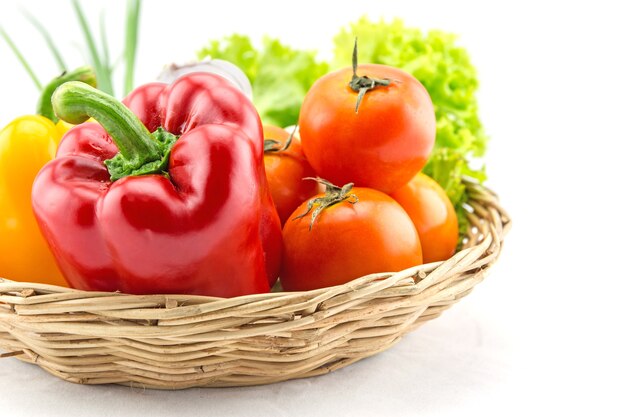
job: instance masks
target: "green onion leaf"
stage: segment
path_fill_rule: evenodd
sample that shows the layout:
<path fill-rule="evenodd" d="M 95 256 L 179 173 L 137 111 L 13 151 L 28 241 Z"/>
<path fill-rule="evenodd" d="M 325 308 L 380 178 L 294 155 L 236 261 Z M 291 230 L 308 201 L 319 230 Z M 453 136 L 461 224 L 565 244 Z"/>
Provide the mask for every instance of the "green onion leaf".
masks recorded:
<path fill-rule="evenodd" d="M 60 72 L 64 72 L 68 69 L 66 65 L 59 50 L 53 40 L 50 34 L 44 26 L 31 14 L 24 10 L 22 12 L 27 19 L 40 33 L 44 39 L 50 51 L 54 57 L 57 64 L 59 68 Z"/>
<path fill-rule="evenodd" d="M 134 82 L 134 72 L 138 39 L 139 17 L 140 14 L 141 0 L 129 0 L 127 4 L 126 29 L 125 57 L 126 71 L 125 75 L 124 92 L 125 96 L 132 90 Z"/>
<path fill-rule="evenodd" d="M 78 0 L 73 0 L 72 3 L 86 42 L 92 66 L 93 66 L 96 73 L 96 78 L 98 82 L 99 89 L 111 95 L 114 94 L 112 85 L 111 72 L 103 65 L 101 60 L 86 18 Z"/>
<path fill-rule="evenodd" d="M 6 42 L 10 48 L 22 65 L 27 72 L 31 79 L 38 89 L 38 90 L 42 90 L 43 86 L 42 85 L 36 76 L 33 70 L 12 40 L 2 27 L 0 27 L 0 35 Z"/>
<path fill-rule="evenodd" d="M 106 35 L 105 26 L 106 28 L 105 21 L 105 15 L 103 11 L 100 16 L 100 33 L 102 49 L 102 65 L 110 75 L 112 72 L 112 68 L 110 63 L 110 59 L 108 41 Z"/>

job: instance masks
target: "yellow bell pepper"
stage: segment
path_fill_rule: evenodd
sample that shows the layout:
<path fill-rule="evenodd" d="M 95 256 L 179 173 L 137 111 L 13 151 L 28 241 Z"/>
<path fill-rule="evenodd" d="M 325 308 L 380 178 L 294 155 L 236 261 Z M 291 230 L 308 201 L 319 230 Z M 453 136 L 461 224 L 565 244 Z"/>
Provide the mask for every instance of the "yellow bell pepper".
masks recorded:
<path fill-rule="evenodd" d="M 31 208 L 31 189 L 34 179 L 41 168 L 55 156 L 57 147 L 63 134 L 73 126 L 58 120 L 52 111 L 50 100 L 52 94 L 56 88 L 63 83 L 72 80 L 83 81 L 95 87 L 95 77 L 91 68 L 83 67 L 72 72 L 64 74 L 54 80 L 43 90 L 38 109 L 39 115 L 30 115 L 19 117 L 7 125 L 0 133 L 0 277 L 21 281 L 28 281 L 67 286 L 65 281 L 58 269 L 46 243 L 41 235 Z"/>

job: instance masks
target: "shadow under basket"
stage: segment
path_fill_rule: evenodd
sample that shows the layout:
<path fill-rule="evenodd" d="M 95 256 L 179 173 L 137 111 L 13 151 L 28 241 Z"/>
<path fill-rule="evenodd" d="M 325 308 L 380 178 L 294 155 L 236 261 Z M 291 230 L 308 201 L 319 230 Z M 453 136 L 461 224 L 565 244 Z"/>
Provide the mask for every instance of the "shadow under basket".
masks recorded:
<path fill-rule="evenodd" d="M 89 292 L 41 284 L 0 280 L 0 347 L 3 357 L 12 356 L 39 366 L 48 372 L 70 382 L 85 384 L 119 384 L 158 389 L 174 389 L 255 385 L 325 374 L 390 348 L 407 333 L 434 318 L 469 293 L 484 277 L 499 256 L 504 238 L 512 223 L 494 193 L 476 183 L 467 183 L 469 194 L 468 217 L 471 224 L 462 249 L 447 261 L 416 266 L 397 273 L 380 273 L 359 278 L 344 285 L 305 292 L 277 292 L 224 299 L 211 297 L 180 295 L 155 295 L 141 296 L 118 293 Z"/>

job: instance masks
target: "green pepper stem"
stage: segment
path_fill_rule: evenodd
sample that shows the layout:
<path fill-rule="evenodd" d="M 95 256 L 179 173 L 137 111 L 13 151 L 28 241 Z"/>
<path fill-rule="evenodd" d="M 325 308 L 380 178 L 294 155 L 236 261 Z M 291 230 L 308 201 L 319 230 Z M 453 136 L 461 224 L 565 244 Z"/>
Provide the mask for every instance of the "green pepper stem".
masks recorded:
<path fill-rule="evenodd" d="M 117 146 L 122 156 L 125 160 L 124 164 L 130 168 L 136 169 L 150 162 L 159 160 L 163 158 L 162 151 L 147 129 L 137 117 L 125 106 L 113 97 L 82 82 L 72 81 L 63 84 L 57 88 L 52 97 L 52 104 L 54 111 L 58 117 L 72 124 L 82 123 L 91 117 L 98 121 L 110 135 Z"/>
<path fill-rule="evenodd" d="M 84 66 L 70 72 L 64 72 L 58 77 L 51 81 L 42 91 L 37 107 L 37 114 L 45 117 L 56 123 L 58 119 L 54 112 L 52 104 L 52 96 L 55 90 L 61 85 L 69 81 L 81 81 L 93 87 L 96 87 L 96 79 L 94 71 L 91 67 Z"/>

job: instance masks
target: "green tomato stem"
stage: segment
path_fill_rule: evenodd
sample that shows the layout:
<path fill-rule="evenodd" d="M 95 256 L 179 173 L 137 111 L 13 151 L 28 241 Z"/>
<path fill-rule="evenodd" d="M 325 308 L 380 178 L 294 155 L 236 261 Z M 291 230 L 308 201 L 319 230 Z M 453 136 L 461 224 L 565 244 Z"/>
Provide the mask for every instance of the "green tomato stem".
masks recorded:
<path fill-rule="evenodd" d="M 293 220 L 302 219 L 313 209 L 309 226 L 309 231 L 311 231 L 316 220 L 323 210 L 333 205 L 346 201 L 351 204 L 355 204 L 358 203 L 359 199 L 357 195 L 351 192 L 355 183 L 348 183 L 341 187 L 336 186 L 328 181 L 318 177 L 306 177 L 302 180 L 313 180 L 325 186 L 325 196 L 310 199 L 307 204 L 307 208 L 305 212 L 293 218 Z M 315 204 L 317 207 L 313 210 Z"/>
<path fill-rule="evenodd" d="M 292 142 L 295 133 L 297 129 L 297 125 L 292 131 L 283 146 L 281 146 L 281 142 L 277 140 L 273 139 L 264 139 L 264 153 L 278 152 L 282 152 L 287 150 L 290 146 Z"/>
<path fill-rule="evenodd" d="M 367 76 L 357 76 L 358 60 L 357 38 L 355 38 L 354 49 L 353 47 L 352 63 L 353 75 L 349 85 L 352 90 L 358 93 L 355 109 L 355 113 L 358 113 L 361 102 L 366 93 L 380 86 L 388 86 L 391 84 L 391 80 L 387 79 L 380 79 L 370 78 Z"/>

